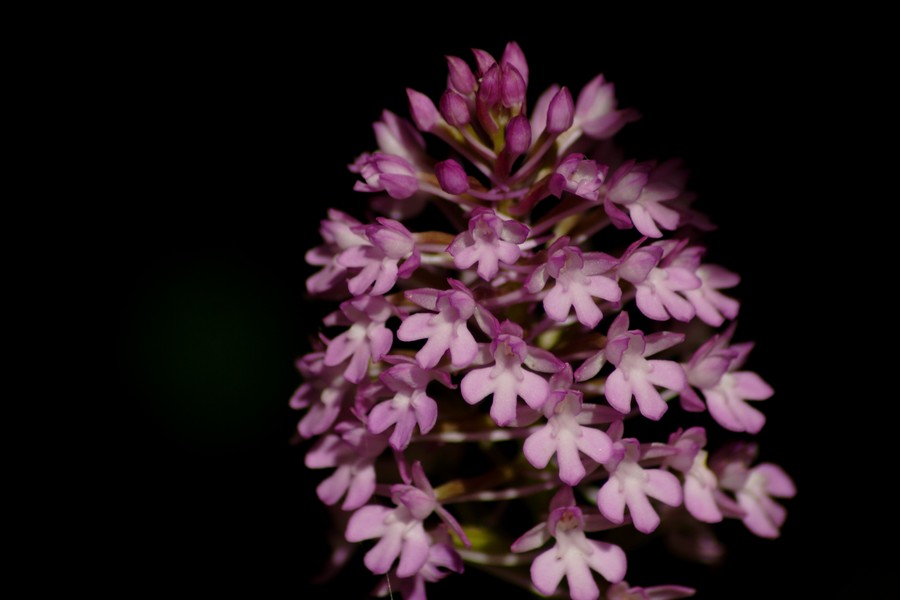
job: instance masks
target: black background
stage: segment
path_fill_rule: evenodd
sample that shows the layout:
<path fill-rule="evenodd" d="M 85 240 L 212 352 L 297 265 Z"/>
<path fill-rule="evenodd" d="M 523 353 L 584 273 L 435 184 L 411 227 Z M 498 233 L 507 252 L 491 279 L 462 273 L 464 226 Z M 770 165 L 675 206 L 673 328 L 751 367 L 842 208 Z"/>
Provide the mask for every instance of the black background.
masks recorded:
<path fill-rule="evenodd" d="M 801 592 L 860 595 L 881 589 L 886 576 L 867 547 L 867 517 L 887 509 L 889 498 L 880 492 L 877 428 L 862 429 L 863 407 L 872 402 L 873 390 L 857 384 L 861 305 L 851 291 L 854 276 L 832 266 L 829 255 L 858 251 L 859 224 L 833 212 L 827 183 L 848 175 L 836 168 L 831 136 L 844 125 L 831 74 L 854 72 L 839 40 L 798 39 L 802 25 L 764 18 L 754 23 L 655 27 L 633 17 L 622 23 L 592 15 L 561 27 L 557 18 L 516 29 L 499 20 L 477 28 L 358 24 L 335 27 L 309 19 L 295 28 L 277 18 L 245 21 L 238 15 L 128 23 L 84 44 L 93 48 L 84 61 L 81 92 L 92 109 L 80 127 L 101 148 L 91 198 L 71 210 L 89 223 L 62 262 L 73 279 L 64 286 L 85 301 L 79 331 L 99 348 L 88 357 L 97 373 L 88 390 L 114 401 L 96 416 L 102 433 L 81 438 L 99 475 L 87 530 L 104 539 L 101 563 L 128 582 L 129 590 L 247 591 L 273 597 L 362 597 L 372 582 L 357 568 L 325 589 L 310 584 L 325 560 L 327 517 L 313 490 L 321 475 L 304 470 L 305 444 L 291 445 L 298 416 L 286 404 L 300 378 L 292 367 L 328 304 L 310 303 L 304 295 L 304 251 L 318 243 L 317 226 L 327 207 L 362 208 L 345 165 L 375 145 L 370 126 L 384 107 L 406 115 L 405 86 L 438 96 L 445 76 L 443 57 L 478 46 L 499 55 L 507 39 L 519 40 L 531 64 L 530 98 L 554 81 L 577 89 L 599 71 L 616 83 L 621 105 L 637 107 L 645 117 L 622 133 L 622 141 L 639 159 L 684 157 L 699 204 L 722 228 L 709 237 L 712 258 L 744 276 L 736 295 L 743 301 L 738 338 L 758 342 L 751 364 L 777 391 L 762 407 L 770 420 L 760 437 L 762 459 L 781 463 L 799 485 L 781 540 L 758 540 L 738 526 L 721 528 L 731 551 L 723 567 L 702 570 L 673 560 L 652 568 L 631 564 L 631 583 L 685 583 L 700 587 L 700 598 L 786 598 Z M 432 599 L 496 589 L 474 571 L 432 588 Z M 323 42 L 309 37 L 322 26 Z"/>

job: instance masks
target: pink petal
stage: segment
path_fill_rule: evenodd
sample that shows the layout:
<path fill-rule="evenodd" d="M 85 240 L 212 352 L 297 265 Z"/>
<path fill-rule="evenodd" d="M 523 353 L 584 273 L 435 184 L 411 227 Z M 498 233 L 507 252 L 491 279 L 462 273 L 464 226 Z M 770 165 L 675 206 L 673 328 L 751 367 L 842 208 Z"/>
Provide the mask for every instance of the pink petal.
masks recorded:
<path fill-rule="evenodd" d="M 531 465 L 538 469 L 544 469 L 549 463 L 549 461 L 556 451 L 556 441 L 553 437 L 553 428 L 549 423 L 528 437 L 523 444 L 523 453 Z"/>
<path fill-rule="evenodd" d="M 593 552 L 585 557 L 591 568 L 596 571 L 608 581 L 614 583 L 621 581 L 625 576 L 627 568 L 627 560 L 625 552 L 618 546 L 608 543 L 591 540 L 586 541 L 592 546 Z"/>
<path fill-rule="evenodd" d="M 605 395 L 607 400 L 612 407 L 623 413 L 627 413 L 631 410 L 632 387 L 630 383 L 621 369 L 617 369 L 606 379 L 605 390 Z"/>
<path fill-rule="evenodd" d="M 516 391 L 531 408 L 536 409 L 542 408 L 548 397 L 550 392 L 549 383 L 542 377 L 528 371 L 523 371 L 523 380 L 516 386 Z"/>
<path fill-rule="evenodd" d="M 391 445 L 395 450 L 402 451 L 408 446 L 411 440 L 412 433 L 416 424 L 415 414 L 408 410 L 403 411 L 398 411 L 396 424 L 392 433 L 389 439 Z"/>
<path fill-rule="evenodd" d="M 376 434 L 384 432 L 387 428 L 396 423 L 399 417 L 397 409 L 394 406 L 392 401 L 388 400 L 380 403 L 373 407 L 369 414 L 367 427 L 370 432 Z"/>
<path fill-rule="evenodd" d="M 591 329 L 597 326 L 602 317 L 602 313 L 589 293 L 585 288 L 580 287 L 572 290 L 571 298 L 578 319 L 582 324 Z"/>
<path fill-rule="evenodd" d="M 612 477 L 602 486 L 598 493 L 597 501 L 599 510 L 606 518 L 615 523 L 622 523 L 624 520 L 625 496 L 622 484 L 617 478 Z"/>
<path fill-rule="evenodd" d="M 376 486 L 376 475 L 374 467 L 368 464 L 365 468 L 357 468 L 342 506 L 343 511 L 352 511 L 357 509 L 364 505 L 373 496 Z"/>
<path fill-rule="evenodd" d="M 603 463 L 609 460 L 612 455 L 612 442 L 609 436 L 604 432 L 598 429 L 584 426 L 580 428 L 580 437 L 577 442 L 579 450 L 598 463 Z"/>
<path fill-rule="evenodd" d="M 471 364 L 474 360 L 478 351 L 478 347 L 476 341 L 464 322 L 458 322 L 455 327 L 449 348 L 450 349 L 452 365 L 456 368 L 463 368 Z"/>
<path fill-rule="evenodd" d="M 682 390 L 687 384 L 687 379 L 683 367 L 677 362 L 666 360 L 650 360 L 649 362 L 651 369 L 647 376 L 649 381 L 655 385 L 661 386 L 671 390 L 678 391 Z"/>
<path fill-rule="evenodd" d="M 580 457 L 576 443 L 569 432 L 563 430 L 558 437 L 556 451 L 559 468 L 559 477 L 565 483 L 571 486 L 577 485 L 585 475 L 585 469 Z"/>
<path fill-rule="evenodd" d="M 682 500 L 682 487 L 677 477 L 670 472 L 658 469 L 649 469 L 644 471 L 647 478 L 643 487 L 646 494 L 670 506 L 677 506 L 681 504 Z"/>
<path fill-rule="evenodd" d="M 643 235 L 653 238 L 661 238 L 662 234 L 649 213 L 645 207 L 639 203 L 634 203 L 629 206 L 629 213 L 636 229 Z"/>
<path fill-rule="evenodd" d="M 508 372 L 504 372 L 495 378 L 494 382 L 493 399 L 490 411 L 490 415 L 495 422 L 502 427 L 507 425 L 513 421 L 516 417 L 517 391 L 516 387 L 518 383 L 512 373 Z"/>
<path fill-rule="evenodd" d="M 660 299 L 651 287 L 644 285 L 639 285 L 636 294 L 636 303 L 641 312 L 646 316 L 652 319 L 660 321 L 668 320 L 669 315 Z"/>
<path fill-rule="evenodd" d="M 779 536 L 779 528 L 780 524 L 774 520 L 784 515 L 780 513 L 774 515 L 775 519 L 765 509 L 765 506 L 750 494 L 738 492 L 737 496 L 738 502 L 741 507 L 746 513 L 743 519 L 744 524 L 755 534 L 761 537 L 773 539 Z"/>
<path fill-rule="evenodd" d="M 532 581 L 537 589 L 545 595 L 550 595 L 557 589 L 566 571 L 566 561 L 559 557 L 556 546 L 541 554 L 535 558 L 531 565 L 530 571 Z"/>
<path fill-rule="evenodd" d="M 510 545 L 510 550 L 516 553 L 525 552 L 539 548 L 547 542 L 551 537 L 548 530 L 546 522 L 542 522 L 533 527 L 515 541 Z"/>
<path fill-rule="evenodd" d="M 545 311 L 549 317 L 555 321 L 560 322 L 564 321 L 568 316 L 572 305 L 572 301 L 570 292 L 564 289 L 563 286 L 557 283 L 550 290 L 544 298 L 543 305 Z"/>
<path fill-rule="evenodd" d="M 645 375 L 641 373 L 636 373 L 632 375 L 631 384 L 634 396 L 641 414 L 646 417 L 653 420 L 659 420 L 668 408 L 666 402 L 662 400 L 661 396 L 654 386 L 647 380 Z"/>
<path fill-rule="evenodd" d="M 583 554 L 570 551 L 564 559 L 566 563 L 566 576 L 570 593 L 571 600 L 597 600 L 599 597 L 599 589 L 587 561 L 587 557 Z"/>
<path fill-rule="evenodd" d="M 689 513 L 697 519 L 704 522 L 711 523 L 722 521 L 723 516 L 716 503 L 712 490 L 704 486 L 694 477 L 688 476 L 685 481 L 684 488 L 684 504 Z"/>
<path fill-rule="evenodd" d="M 744 371 L 746 372 L 736 372 L 731 374 L 736 383 L 735 390 L 738 393 L 744 398 L 751 400 L 765 400 L 769 398 L 774 394 L 774 391 L 757 373 Z"/>
<path fill-rule="evenodd" d="M 782 468 L 777 465 L 770 463 L 762 463 L 755 467 L 752 471 L 764 474 L 766 482 L 766 492 L 772 496 L 788 498 L 793 497 L 796 493 L 796 488 L 794 483 L 790 477 L 786 474 Z"/>
<path fill-rule="evenodd" d="M 631 490 L 627 497 L 627 503 L 632 520 L 635 528 L 643 533 L 650 533 L 656 529 L 660 522 L 660 518 L 644 493 L 637 490 Z"/>
<path fill-rule="evenodd" d="M 388 530 L 386 535 L 380 538 L 373 548 L 368 551 L 364 557 L 364 563 L 369 570 L 375 574 L 386 574 L 401 551 L 403 541 L 400 532 L 393 530 Z M 364 507 L 361 511 L 368 507 Z"/>
<path fill-rule="evenodd" d="M 418 573 L 428 560 L 428 556 L 430 544 L 428 537 L 424 530 L 421 523 L 418 523 L 411 532 L 409 531 L 405 534 L 399 563 L 397 567 L 397 575 L 400 577 L 410 577 Z"/>
<path fill-rule="evenodd" d="M 370 505 L 359 509 L 350 517 L 345 534 L 345 538 L 350 542 L 359 542 L 364 540 L 382 536 L 386 529 L 384 522 L 388 515 L 392 512 L 389 508 L 382 506 Z"/>
<path fill-rule="evenodd" d="M 460 384 L 460 391 L 465 401 L 470 404 L 475 404 L 479 402 L 489 395 L 493 393 L 494 381 L 489 377 L 493 367 L 486 367 L 470 371 L 464 376 Z"/>
<path fill-rule="evenodd" d="M 436 316 L 432 313 L 416 313 L 405 318 L 398 329 L 397 334 L 397 338 L 402 341 L 413 341 L 428 337 L 431 333 L 432 329 L 431 320 Z"/>
<path fill-rule="evenodd" d="M 336 504 L 340 498 L 344 496 L 350 484 L 351 480 L 352 471 L 349 466 L 340 466 L 332 475 L 321 482 L 316 489 L 317 495 L 323 503 L 330 506 Z"/>

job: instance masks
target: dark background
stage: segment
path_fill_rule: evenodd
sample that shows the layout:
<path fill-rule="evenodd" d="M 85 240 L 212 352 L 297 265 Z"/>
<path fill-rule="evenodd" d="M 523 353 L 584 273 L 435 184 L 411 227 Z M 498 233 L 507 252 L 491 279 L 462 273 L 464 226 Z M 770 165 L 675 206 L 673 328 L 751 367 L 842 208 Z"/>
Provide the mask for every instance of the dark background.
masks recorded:
<path fill-rule="evenodd" d="M 642 159 L 683 156 L 692 172 L 691 187 L 721 230 L 709 236 L 712 258 L 744 276 L 737 293 L 743 302 L 737 338 L 758 342 L 751 364 L 777 391 L 762 407 L 769 420 L 761 436 L 761 458 L 782 464 L 799 486 L 780 540 L 760 541 L 734 523 L 721 527 L 731 553 L 719 569 L 697 568 L 672 560 L 652 568 L 631 564 L 631 583 L 685 583 L 700 587 L 700 598 L 787 598 L 796 593 L 873 594 L 887 580 L 864 541 L 873 529 L 860 514 L 877 515 L 888 506 L 879 484 L 877 429 L 861 430 L 863 408 L 874 392 L 858 383 L 857 332 L 865 310 L 847 289 L 853 277 L 829 264 L 832 253 L 853 251 L 862 237 L 853 222 L 829 208 L 827 182 L 840 178 L 832 152 L 833 132 L 843 127 L 830 73 L 850 74 L 855 66 L 833 38 L 795 43 L 799 24 L 765 19 L 746 27 L 648 27 L 633 19 L 620 25 L 585 16 L 582 30 L 508 27 L 502 24 L 471 30 L 365 26 L 329 28 L 322 43 L 306 37 L 316 24 L 295 30 L 276 20 L 245 22 L 236 14 L 223 22 L 212 18 L 148 26 L 136 23 L 96 40 L 85 68 L 102 93 L 93 95 L 103 179 L 77 213 L 91 224 L 77 242 L 70 289 L 86 301 L 80 328 L 99 348 L 89 359 L 101 373 L 91 385 L 114 401 L 97 416 L 103 434 L 82 440 L 101 476 L 91 519 L 105 524 L 106 564 L 136 589 L 216 591 L 243 589 L 271 597 L 360 597 L 370 586 L 357 569 L 325 589 L 310 585 L 325 559 L 327 515 L 314 496 L 320 474 L 307 472 L 302 463 L 307 444 L 291 445 L 298 416 L 286 403 L 300 381 L 292 362 L 308 350 L 308 337 L 329 305 L 307 301 L 303 253 L 318 242 L 317 226 L 327 207 L 363 207 L 345 165 L 375 145 L 370 126 L 384 107 L 406 115 L 405 86 L 438 97 L 445 77 L 443 54 L 468 56 L 467 47 L 479 46 L 499 56 L 507 39 L 519 40 L 531 64 L 530 98 L 554 81 L 577 90 L 599 71 L 616 83 L 620 105 L 637 107 L 645 117 L 622 133 L 622 142 Z M 493 582 L 471 573 L 432 588 L 431 598 L 458 597 L 476 588 L 463 585 L 472 576 L 485 591 Z"/>

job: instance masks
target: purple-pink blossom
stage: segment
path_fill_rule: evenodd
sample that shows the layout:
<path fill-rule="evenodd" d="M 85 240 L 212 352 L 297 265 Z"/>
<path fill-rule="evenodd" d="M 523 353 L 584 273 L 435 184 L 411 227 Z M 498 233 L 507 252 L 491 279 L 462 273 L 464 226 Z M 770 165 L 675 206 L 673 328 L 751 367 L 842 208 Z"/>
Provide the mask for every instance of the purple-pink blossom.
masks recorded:
<path fill-rule="evenodd" d="M 439 290 L 431 288 L 412 290 L 406 293 L 408 299 L 419 306 L 433 312 L 421 312 L 410 315 L 403 320 L 397 333 L 398 340 L 407 341 L 426 339 L 426 343 L 416 354 L 417 363 L 424 369 L 434 368 L 449 349 L 453 367 L 462 368 L 472 363 L 477 353 L 477 343 L 468 328 L 468 322 L 476 313 L 478 307 L 470 291 L 463 284 L 451 283 L 451 290 Z"/>
<path fill-rule="evenodd" d="M 683 498 L 680 482 L 672 473 L 661 469 L 646 469 L 640 465 L 640 445 L 635 438 L 619 439 L 614 445 L 613 458 L 604 465 L 610 472 L 609 478 L 599 490 L 597 498 L 598 507 L 601 513 L 612 522 L 619 523 L 624 522 L 626 506 L 636 529 L 644 533 L 649 533 L 655 530 L 660 522 L 660 517 L 650 500 L 652 498 L 670 506 L 679 506 Z M 620 437 L 621 422 L 613 426 L 617 429 L 614 437 Z"/>
<path fill-rule="evenodd" d="M 597 572 L 606 580 L 614 583 L 622 580 L 625 574 L 627 559 L 621 548 L 615 545 L 590 539 L 585 534 L 587 522 L 583 511 L 575 503 L 571 488 L 563 487 L 552 500 L 550 514 L 545 525 L 529 532 L 512 545 L 514 550 L 523 551 L 542 545 L 547 537 L 555 538 L 554 546 L 537 556 L 531 564 L 531 579 L 536 589 L 543 594 L 550 595 L 556 591 L 562 580 L 566 579 L 570 595 L 575 600 L 595 600 L 599 597 L 600 591 L 591 571 Z"/>
<path fill-rule="evenodd" d="M 476 271 L 483 280 L 490 281 L 497 275 L 501 263 L 505 265 L 514 265 L 522 253 L 520 246 L 528 236 L 529 228 L 511 219 L 504 219 L 491 209 L 480 208 L 474 210 L 469 220 L 467 230 L 456 237 L 447 249 L 454 259 L 454 263 L 458 269 L 467 269 L 478 263 Z"/>
<path fill-rule="evenodd" d="M 438 413 L 437 402 L 427 394 L 427 384 L 435 379 L 448 387 L 452 386 L 449 375 L 442 371 L 421 369 L 415 362 L 397 359 L 399 362 L 381 374 L 380 379 L 393 394 L 391 398 L 374 406 L 369 413 L 368 418 L 369 429 L 374 433 L 381 433 L 391 427 L 390 444 L 395 450 L 404 450 L 409 444 L 413 430 L 417 425 L 421 433 L 426 434 L 434 427 Z"/>
<path fill-rule="evenodd" d="M 615 542 L 657 532 L 680 558 L 710 564 L 725 555 L 713 525 L 725 519 L 741 519 L 753 534 L 769 538 L 779 535 L 787 517 L 784 501 L 797 491 L 788 474 L 773 462 L 756 463 L 756 444 L 748 441 L 723 446 L 722 436 L 757 434 L 765 422 L 763 401 L 775 392 L 760 376 L 744 367 L 752 342 L 731 343 L 740 306 L 740 277 L 725 265 L 707 263 L 706 234 L 716 226 L 695 207 L 704 206 L 688 188 L 688 174 L 680 160 L 635 160 L 611 138 L 639 115 L 635 109 L 619 109 L 612 82 L 598 74 L 579 90 L 566 80 L 537 91 L 528 84 L 554 75 L 534 76 L 521 46 L 511 41 L 499 55 L 473 48 L 471 62 L 448 55 L 443 89 L 432 95 L 407 88 L 408 119 L 385 109 L 374 124 L 370 148 L 344 148 L 359 196 L 347 213 L 330 208 L 320 226 L 321 243 L 307 251 L 309 309 L 325 315 L 297 364 L 302 380 L 289 404 L 301 412 L 296 443 L 307 447 L 304 465 L 321 473 L 315 490 L 341 532 L 332 566 L 335 570 L 358 551 L 378 593 L 420 600 L 445 577 L 462 573 L 467 562 L 534 593 L 585 600 L 672 600 L 692 596 L 692 588 L 652 580 L 649 565 L 625 582 L 628 557 Z M 376 64 L 382 49 L 372 48 L 369 62 Z"/>
<path fill-rule="evenodd" d="M 573 307 L 579 322 L 590 328 L 596 327 L 603 315 L 594 298 L 616 302 L 621 298 L 621 291 L 614 276 L 611 272 L 617 265 L 617 261 L 612 257 L 598 252 L 584 253 L 576 246 L 568 245 L 568 238 L 561 238 L 548 251 L 547 261 L 536 269 L 525 282 L 525 286 L 530 292 L 535 293 L 543 289 L 552 277 L 555 283 L 543 299 L 543 307 L 549 317 L 558 322 L 566 321 Z"/>
<path fill-rule="evenodd" d="M 541 376 L 522 367 L 528 358 L 529 349 L 526 343 L 521 339 L 522 331 L 506 321 L 499 331 L 490 347 L 490 353 L 493 358 L 493 366 L 474 369 L 467 373 L 461 382 L 460 389 L 466 402 L 474 405 L 488 396 L 493 396 L 490 412 L 492 419 L 500 426 L 507 425 L 515 419 L 517 398 L 521 397 L 530 408 L 540 410 L 549 397 L 550 389 L 548 380 Z"/>
<path fill-rule="evenodd" d="M 348 381 L 358 384 L 367 373 L 370 361 L 378 361 L 388 353 L 393 341 L 393 334 L 385 325 L 388 319 L 396 314 L 396 308 L 379 296 L 360 296 L 340 304 L 341 315 L 333 314 L 329 316 L 330 322 L 349 324 L 349 328 L 329 342 L 324 357 L 324 366 L 335 367 L 347 362 L 343 374 Z"/>
<path fill-rule="evenodd" d="M 753 372 L 740 370 L 753 347 L 752 342 L 728 346 L 735 328 L 731 327 L 726 333 L 712 337 L 695 352 L 685 367 L 689 385 L 681 393 L 682 402 L 690 409 L 702 411 L 703 403 L 694 389 L 699 389 L 706 401 L 706 405 L 711 415 L 721 426 L 733 431 L 759 432 L 765 424 L 765 415 L 747 402 L 766 400 L 775 392 L 760 376 Z"/>

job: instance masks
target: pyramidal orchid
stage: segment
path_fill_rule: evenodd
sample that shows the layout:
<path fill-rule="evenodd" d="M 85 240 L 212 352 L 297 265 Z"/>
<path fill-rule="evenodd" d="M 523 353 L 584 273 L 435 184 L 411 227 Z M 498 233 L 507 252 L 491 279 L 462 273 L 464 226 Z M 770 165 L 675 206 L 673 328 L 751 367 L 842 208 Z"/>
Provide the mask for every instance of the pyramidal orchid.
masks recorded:
<path fill-rule="evenodd" d="M 775 391 L 746 365 L 752 342 L 733 342 L 740 305 L 728 290 L 741 282 L 737 274 L 704 260 L 709 221 L 692 207 L 686 173 L 677 160 L 637 162 L 612 151 L 613 135 L 640 116 L 633 108 L 619 108 L 613 85 L 600 74 L 582 88 L 554 85 L 532 98 L 529 93 L 530 68 L 521 48 L 512 41 L 498 57 L 476 48 L 473 62 L 447 56 L 447 87 L 437 100 L 408 88 L 409 120 L 387 109 L 374 125 L 374 144 L 351 163 L 361 204 L 349 214 L 331 208 L 321 219 L 321 244 L 308 250 L 305 260 L 317 270 L 305 283 L 311 297 L 331 304 L 315 345 L 296 364 L 303 380 L 289 404 L 302 412 L 297 430 L 308 444 L 305 465 L 323 473 L 316 491 L 322 502 L 345 514 L 342 537 L 361 552 L 375 592 L 420 600 L 446 576 L 464 576 L 465 564 L 486 566 L 510 582 L 539 593 L 578 600 L 670 599 L 691 597 L 695 590 L 672 581 L 626 581 L 629 554 L 615 542 L 620 527 L 641 540 L 649 534 L 677 537 L 689 520 L 699 532 L 724 519 L 740 519 L 752 535 L 777 537 L 786 520 L 785 501 L 797 492 L 787 472 L 772 462 L 757 463 L 758 445 L 746 441 L 719 448 L 708 448 L 708 427 L 752 436 L 765 426 L 764 403 Z M 500 516 L 510 509 L 518 524 Z M 659 426 L 670 434 L 654 440 Z"/>

